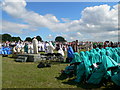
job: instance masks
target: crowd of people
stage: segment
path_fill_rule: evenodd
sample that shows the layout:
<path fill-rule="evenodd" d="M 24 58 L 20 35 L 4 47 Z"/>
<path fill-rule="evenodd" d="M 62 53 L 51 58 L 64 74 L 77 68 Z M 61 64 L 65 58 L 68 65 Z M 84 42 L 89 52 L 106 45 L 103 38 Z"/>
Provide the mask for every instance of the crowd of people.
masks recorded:
<path fill-rule="evenodd" d="M 118 47 L 120 46 L 120 42 L 113 42 L 115 43 L 111 42 L 90 42 L 86 41 L 88 42 L 82 42 L 84 41 L 78 42 L 77 40 L 72 42 L 55 42 L 51 41 L 47 42 L 47 41 L 42 42 L 37 40 L 35 36 L 33 40 L 32 41 L 32 42 L 25 41 L 21 41 L 15 42 L 17 41 L 11 42 L 7 41 L 2 43 L 0 43 L 0 54 L 4 55 L 15 54 L 22 54 L 26 53 L 31 54 L 36 54 L 41 51 L 45 52 L 46 53 L 54 53 L 52 52 L 56 49 L 59 53 L 62 52 L 61 54 L 64 55 L 64 51 L 67 51 L 69 45 L 71 45 L 74 51 L 79 52 L 79 50 L 84 49 L 86 49 L 88 51 L 94 48 L 100 47 L 98 48 L 104 48 L 109 46 L 110 47 Z"/>
<path fill-rule="evenodd" d="M 71 65 L 67 66 L 63 72 L 64 73 L 68 75 L 73 74 L 77 77 L 76 78 L 75 81 L 78 82 L 84 81 L 87 83 L 94 84 L 98 84 L 104 79 L 113 81 L 116 85 L 120 86 L 120 42 L 115 42 L 113 43 L 108 41 L 103 43 L 104 42 L 77 42 L 79 41 L 61 43 L 59 42 L 51 42 L 53 41 L 47 42 L 41 42 L 36 39 L 36 36 L 32 41 L 32 42 L 25 41 L 11 42 L 5 41 L 7 42 L 0 43 L 0 55 L 19 54 L 24 54 L 28 53 L 29 54 L 38 54 L 39 50 L 40 51 L 47 53 L 54 53 L 55 48 L 63 57 L 64 55 L 64 51 L 68 52 L 67 53 L 66 63 L 67 62 L 71 63 L 69 64 Z M 86 50 L 85 51 L 81 51 L 79 55 L 78 51 L 82 49 L 82 46 L 84 46 Z"/>
<path fill-rule="evenodd" d="M 69 46 L 68 51 L 68 56 L 67 56 L 69 60 L 70 64 L 71 65 L 67 66 L 63 72 L 64 73 L 68 75 L 68 76 L 73 75 L 76 77 L 75 82 L 80 82 L 85 81 L 85 83 L 94 84 L 100 84 L 103 80 L 105 84 L 106 81 L 111 81 L 115 83 L 116 85 L 120 86 L 120 47 L 114 47 L 116 48 L 109 47 L 103 48 L 99 49 L 101 48 L 92 49 L 89 51 L 81 51 L 80 53 L 76 52 L 75 53 L 71 46 Z"/>
<path fill-rule="evenodd" d="M 33 38 L 32 42 L 25 41 L 11 42 L 7 42 L 9 41 L 2 43 L 0 43 L 0 54 L 4 55 L 15 54 L 27 54 L 25 53 L 30 54 L 38 54 L 38 52 L 53 53 L 54 53 L 55 48 L 58 52 L 59 53 L 61 53 L 64 57 L 64 51 L 66 51 L 66 47 L 67 49 L 66 45 L 61 44 L 57 44 L 57 42 L 55 45 L 55 43 L 51 41 L 47 42 L 41 42 L 36 39 L 36 37 L 34 37 L 34 40 Z"/>

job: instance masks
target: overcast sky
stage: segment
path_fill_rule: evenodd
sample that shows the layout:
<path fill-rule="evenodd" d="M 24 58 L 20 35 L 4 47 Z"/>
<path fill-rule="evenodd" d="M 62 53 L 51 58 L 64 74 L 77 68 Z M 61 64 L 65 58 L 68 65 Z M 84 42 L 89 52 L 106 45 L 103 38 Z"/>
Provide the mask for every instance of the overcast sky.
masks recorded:
<path fill-rule="evenodd" d="M 35 36 L 40 35 L 43 39 L 48 41 L 50 40 L 54 40 L 56 36 L 62 36 L 68 41 L 72 41 L 77 39 L 81 41 L 83 40 L 86 41 L 106 41 L 104 40 L 117 41 L 118 39 L 118 31 L 119 33 L 118 26 L 118 6 L 119 6 L 117 2 L 104 2 L 106 3 L 100 2 L 27 2 L 24 0 L 5 0 L 1 3 L 2 7 L 2 19 L 0 19 L 0 22 L 2 22 L 2 33 L 8 33 L 12 35 L 13 36 L 19 36 L 23 39 L 24 39 L 28 36 L 32 37 Z"/>

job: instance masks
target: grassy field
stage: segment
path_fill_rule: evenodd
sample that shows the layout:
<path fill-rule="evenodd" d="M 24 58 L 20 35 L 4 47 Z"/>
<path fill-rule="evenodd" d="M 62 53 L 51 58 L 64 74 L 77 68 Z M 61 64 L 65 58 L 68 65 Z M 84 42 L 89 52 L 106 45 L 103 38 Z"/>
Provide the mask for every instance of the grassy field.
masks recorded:
<path fill-rule="evenodd" d="M 107 87 L 101 86 L 91 85 L 80 83 L 75 83 L 71 78 L 63 79 L 66 77 L 62 76 L 59 75 L 61 75 L 60 72 L 63 68 L 64 70 L 66 66 L 68 65 L 64 63 L 62 64 L 53 64 L 52 67 L 46 68 L 37 68 L 38 63 L 30 62 L 23 63 L 17 62 L 15 62 L 13 58 L 7 57 L 3 57 L 2 60 L 2 87 L 5 88 L 81 88 L 79 89 L 96 88 L 94 89 L 99 88 L 97 89 L 102 88 L 106 88 L 111 87 L 111 83 L 108 83 Z"/>

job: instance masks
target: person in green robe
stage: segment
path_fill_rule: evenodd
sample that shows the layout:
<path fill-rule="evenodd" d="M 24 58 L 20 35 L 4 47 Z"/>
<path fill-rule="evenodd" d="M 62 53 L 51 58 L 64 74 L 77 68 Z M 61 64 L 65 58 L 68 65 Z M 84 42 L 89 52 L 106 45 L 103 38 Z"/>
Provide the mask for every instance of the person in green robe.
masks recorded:
<path fill-rule="evenodd" d="M 24 50 L 24 52 L 28 53 L 28 45 L 29 44 L 25 43 Z"/>
<path fill-rule="evenodd" d="M 120 56 L 116 53 L 118 52 L 114 52 L 112 56 L 112 59 L 116 61 L 118 63 L 120 63 Z"/>
<path fill-rule="evenodd" d="M 87 79 L 91 73 L 91 69 L 90 66 L 91 64 L 87 57 L 86 57 L 84 52 L 82 50 L 80 53 L 80 58 L 82 62 L 77 66 L 77 72 L 75 81 L 78 82 L 83 81 L 81 80 L 86 79 L 87 81 Z M 84 78 L 84 76 L 85 76 L 85 77 Z"/>
<path fill-rule="evenodd" d="M 78 52 L 76 52 L 73 54 L 73 58 L 71 62 L 70 63 L 70 64 L 74 64 L 82 62 L 81 61 L 80 56 Z"/>
<path fill-rule="evenodd" d="M 70 61 L 70 65 L 65 68 L 64 73 L 68 74 L 68 75 L 72 72 L 74 72 L 75 76 L 76 74 L 76 69 L 78 64 L 79 66 L 80 61 L 81 62 L 79 53 L 75 52 L 73 55 L 73 58 L 71 62 Z"/>
<path fill-rule="evenodd" d="M 109 51 L 111 50 L 106 50 L 106 55 L 112 58 L 112 56 L 113 52 Z"/>
<path fill-rule="evenodd" d="M 120 57 L 120 50 L 119 48 L 117 52 L 118 54 Z"/>
<path fill-rule="evenodd" d="M 119 67 L 117 74 L 113 75 L 111 78 L 111 79 L 116 85 L 120 86 L 120 69 Z"/>
<path fill-rule="evenodd" d="M 83 61 L 85 68 L 85 76 L 86 78 L 85 79 L 87 80 L 92 72 L 91 64 L 89 59 L 85 56 L 83 56 L 84 61 Z"/>
<path fill-rule="evenodd" d="M 96 50 L 99 54 L 101 50 L 98 48 L 96 48 Z"/>
<path fill-rule="evenodd" d="M 84 58 L 83 59 L 84 53 L 82 50 L 80 53 L 80 57 L 79 57 L 81 61 L 79 65 L 77 67 L 76 73 L 76 77 L 75 82 L 79 82 L 83 79 L 83 75 L 85 71 L 85 67 L 83 62 Z"/>
<path fill-rule="evenodd" d="M 115 61 L 114 63 L 114 59 L 113 61 L 111 57 L 110 59 L 106 54 L 106 52 L 104 52 L 104 50 L 100 52 L 101 56 L 101 60 L 102 62 L 94 72 L 93 72 L 88 81 L 88 83 L 93 84 L 99 84 L 103 78 L 108 78 L 108 75 L 107 70 L 112 67 L 116 67 L 118 65 Z"/>
<path fill-rule="evenodd" d="M 96 64 L 97 63 L 101 63 L 101 58 L 100 53 L 96 52 L 95 55 Z"/>
<path fill-rule="evenodd" d="M 89 55 L 90 55 L 89 51 L 85 51 L 85 55 L 89 61 Z"/>
<path fill-rule="evenodd" d="M 89 59 L 91 63 L 92 66 L 95 62 L 96 64 L 95 54 L 91 52 L 89 58 Z"/>

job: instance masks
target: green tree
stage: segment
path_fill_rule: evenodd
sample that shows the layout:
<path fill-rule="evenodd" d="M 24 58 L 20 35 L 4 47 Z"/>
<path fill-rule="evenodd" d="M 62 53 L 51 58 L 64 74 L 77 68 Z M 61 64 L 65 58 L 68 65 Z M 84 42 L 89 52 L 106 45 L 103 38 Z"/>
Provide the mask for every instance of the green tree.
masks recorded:
<path fill-rule="evenodd" d="M 26 37 L 25 41 L 32 42 L 32 38 L 30 37 Z"/>
<path fill-rule="evenodd" d="M 3 42 L 7 41 L 11 41 L 11 37 L 12 38 L 10 34 L 3 34 L 2 36 L 2 40 Z"/>
<path fill-rule="evenodd" d="M 0 34 L 0 42 L 2 42 L 2 34 Z"/>
<path fill-rule="evenodd" d="M 55 39 L 56 42 L 66 42 L 66 40 L 61 36 L 57 36 Z"/>
<path fill-rule="evenodd" d="M 38 41 L 42 41 L 42 38 L 39 36 L 38 36 L 36 38 Z"/>
<path fill-rule="evenodd" d="M 12 37 L 12 40 L 10 41 L 17 41 L 17 43 L 20 39 L 21 42 L 21 38 L 19 37 Z"/>

